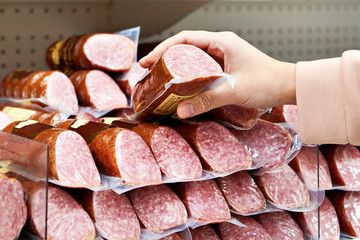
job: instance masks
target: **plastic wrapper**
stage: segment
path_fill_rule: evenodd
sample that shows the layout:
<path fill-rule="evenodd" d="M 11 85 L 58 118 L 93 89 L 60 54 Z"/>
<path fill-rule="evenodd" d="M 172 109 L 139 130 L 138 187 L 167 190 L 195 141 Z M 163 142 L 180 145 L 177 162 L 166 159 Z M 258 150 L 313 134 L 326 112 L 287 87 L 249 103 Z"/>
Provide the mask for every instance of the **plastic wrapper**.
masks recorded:
<path fill-rule="evenodd" d="M 71 114 L 62 113 L 56 110 L 55 110 L 48 106 L 40 106 L 30 102 L 32 101 L 17 99 L 13 99 L 11 100 L 7 98 L 0 98 L 0 111 L 5 114 L 13 121 L 35 120 L 46 124 L 53 125 L 57 124 L 66 120 Z"/>
<path fill-rule="evenodd" d="M 344 237 L 356 239 L 360 238 L 360 217 L 359 213 L 360 205 L 360 192 L 350 191 L 327 191 L 327 195 L 335 208 L 339 222 L 341 231 L 341 236 Z"/>
<path fill-rule="evenodd" d="M 7 74 L 0 84 L 0 96 L 17 99 L 26 99 L 30 101 L 38 103 L 41 105 L 45 105 L 64 113 L 75 114 L 78 112 L 78 102 L 73 84 L 69 78 L 64 74 L 58 71 L 34 71 L 16 70 Z"/>
<path fill-rule="evenodd" d="M 349 144 L 344 145 L 323 145 L 319 148 L 324 155 L 329 167 L 333 185 L 331 189 L 335 190 L 336 189 L 340 190 L 353 191 L 360 191 L 360 152 L 358 148 Z"/>
<path fill-rule="evenodd" d="M 83 138 L 78 134 L 76 132 L 57 128 L 31 120 L 26 120 L 28 121 L 15 122 L 7 126 L 4 131 L 20 136 L 24 137 L 49 145 L 49 177 L 50 181 L 54 180 L 54 183 L 61 183 L 62 186 L 73 187 L 82 187 L 93 188 L 100 187 L 100 176 L 88 146 Z M 28 164 L 33 163 L 34 160 L 27 158 Z"/>
<path fill-rule="evenodd" d="M 306 239 L 321 239 L 338 240 L 340 237 L 340 228 L 337 215 L 333 205 L 328 198 L 324 198 L 324 200 L 319 209 L 315 209 L 311 211 L 307 212 L 301 212 L 293 213 L 294 218 L 303 230 L 305 235 L 306 235 Z M 320 236 L 318 235 L 319 231 L 319 227 L 320 229 Z M 319 226 L 319 221 L 320 222 L 320 228 Z M 320 216 L 320 219 L 317 217 Z"/>
<path fill-rule="evenodd" d="M 275 172 L 265 173 L 259 176 L 253 176 L 257 184 L 262 191 L 268 201 L 267 205 L 280 209 L 296 212 L 310 211 L 317 208 L 322 202 L 325 194 L 324 191 L 314 191 L 308 190 L 301 180 L 297 175 L 290 167 L 286 165 L 277 171 Z M 267 211 L 268 206 L 264 209 L 266 213 Z M 258 212 L 262 214 L 262 211 Z"/>
<path fill-rule="evenodd" d="M 292 130 L 291 126 L 287 124 L 276 124 L 263 120 L 259 120 L 250 130 L 240 130 L 230 129 L 231 132 L 242 142 L 245 147 L 251 154 L 253 160 L 253 164 L 257 166 L 262 166 L 256 171 L 252 172 L 253 175 L 260 175 L 266 172 L 276 171 L 283 166 L 288 164 L 296 155 L 300 150 L 302 146 L 302 143 L 298 134 Z"/>
<path fill-rule="evenodd" d="M 284 105 L 279 107 L 275 107 L 270 109 L 262 115 L 261 114 L 261 119 L 276 123 L 287 123 L 291 124 L 292 129 L 296 132 L 299 132 L 298 119 L 298 113 L 297 106 L 295 105 Z"/>

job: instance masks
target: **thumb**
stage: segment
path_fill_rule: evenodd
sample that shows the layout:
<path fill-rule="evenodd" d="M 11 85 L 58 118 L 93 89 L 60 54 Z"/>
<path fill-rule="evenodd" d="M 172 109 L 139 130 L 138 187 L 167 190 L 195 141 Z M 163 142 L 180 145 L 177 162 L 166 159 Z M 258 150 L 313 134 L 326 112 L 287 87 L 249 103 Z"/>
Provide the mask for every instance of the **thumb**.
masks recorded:
<path fill-rule="evenodd" d="M 190 99 L 181 102 L 178 106 L 177 111 L 177 115 L 181 118 L 187 118 L 201 114 L 206 112 L 210 110 L 227 104 L 226 101 L 225 103 L 226 99 L 219 91 L 214 90 L 210 90 L 202 93 Z"/>

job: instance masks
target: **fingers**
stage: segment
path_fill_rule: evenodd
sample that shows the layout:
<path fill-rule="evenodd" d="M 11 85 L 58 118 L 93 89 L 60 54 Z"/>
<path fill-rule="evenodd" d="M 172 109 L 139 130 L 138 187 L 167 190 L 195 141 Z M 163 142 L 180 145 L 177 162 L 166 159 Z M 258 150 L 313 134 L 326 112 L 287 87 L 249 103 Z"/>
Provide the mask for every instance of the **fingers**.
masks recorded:
<path fill-rule="evenodd" d="M 181 118 L 187 118 L 201 114 L 206 112 L 210 110 L 227 104 L 227 100 L 221 92 L 214 90 L 211 90 L 204 92 L 190 99 L 181 102 L 178 107 L 177 110 L 177 115 Z"/>
<path fill-rule="evenodd" d="M 144 68 L 148 68 L 170 47 L 177 44 L 190 44 L 198 47 L 205 50 L 209 47 L 209 42 L 211 38 L 212 33 L 204 31 L 183 31 L 167 39 L 154 48 L 148 55 L 142 58 L 139 62 L 140 65 Z"/>

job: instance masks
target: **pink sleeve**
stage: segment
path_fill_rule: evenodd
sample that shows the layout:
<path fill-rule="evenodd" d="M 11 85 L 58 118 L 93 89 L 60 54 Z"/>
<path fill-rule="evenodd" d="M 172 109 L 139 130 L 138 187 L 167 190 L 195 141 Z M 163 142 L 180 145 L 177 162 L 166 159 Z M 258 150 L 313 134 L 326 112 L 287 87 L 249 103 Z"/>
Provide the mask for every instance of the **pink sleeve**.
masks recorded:
<path fill-rule="evenodd" d="M 296 96 L 298 111 L 300 134 L 302 141 L 307 144 L 316 144 L 331 143 L 342 144 L 349 143 L 355 145 L 360 145 L 360 51 L 354 50 L 344 52 L 341 58 L 335 58 L 304 62 L 298 62 L 296 66 Z"/>

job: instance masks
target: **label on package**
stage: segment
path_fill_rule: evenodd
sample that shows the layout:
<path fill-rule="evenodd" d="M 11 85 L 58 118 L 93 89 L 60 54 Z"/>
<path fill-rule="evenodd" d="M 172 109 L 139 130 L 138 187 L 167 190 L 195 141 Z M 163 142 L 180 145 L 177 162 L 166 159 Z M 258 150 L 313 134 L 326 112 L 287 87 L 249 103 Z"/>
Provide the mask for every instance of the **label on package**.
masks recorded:
<path fill-rule="evenodd" d="M 3 112 L 9 116 L 13 121 L 21 121 L 28 120 L 32 115 L 36 113 L 36 111 L 27 109 L 19 108 L 15 107 L 11 107 L 7 106 L 1 111 Z"/>
<path fill-rule="evenodd" d="M 171 93 L 153 112 L 154 114 L 161 115 L 170 115 L 176 112 L 177 107 L 180 102 L 187 99 L 191 98 L 197 95 L 197 94 L 190 96 L 181 96 Z"/>

